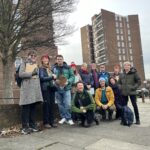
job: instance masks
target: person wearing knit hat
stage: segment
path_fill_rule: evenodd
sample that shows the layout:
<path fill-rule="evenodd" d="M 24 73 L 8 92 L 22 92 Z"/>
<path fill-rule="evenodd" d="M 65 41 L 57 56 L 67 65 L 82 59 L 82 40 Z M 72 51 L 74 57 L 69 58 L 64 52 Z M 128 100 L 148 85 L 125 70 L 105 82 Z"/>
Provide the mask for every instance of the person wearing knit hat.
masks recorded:
<path fill-rule="evenodd" d="M 73 85 L 72 83 L 71 94 L 72 99 L 73 97 L 73 96 L 76 91 L 76 86 L 75 86 L 77 82 L 81 81 L 81 77 L 79 73 L 78 74 L 78 70 L 76 64 L 73 62 L 72 61 L 70 66 L 73 71 L 75 79 Z"/>
<path fill-rule="evenodd" d="M 97 107 L 97 112 L 98 112 L 102 115 L 102 119 L 105 120 L 106 118 L 106 111 L 108 111 L 108 119 L 111 120 L 112 120 L 112 116 L 114 109 L 115 111 L 114 100 L 114 94 L 112 88 L 108 86 L 106 86 L 106 82 L 105 78 L 101 77 L 99 78 L 100 86 L 96 91 L 95 96 L 95 100 Z"/>

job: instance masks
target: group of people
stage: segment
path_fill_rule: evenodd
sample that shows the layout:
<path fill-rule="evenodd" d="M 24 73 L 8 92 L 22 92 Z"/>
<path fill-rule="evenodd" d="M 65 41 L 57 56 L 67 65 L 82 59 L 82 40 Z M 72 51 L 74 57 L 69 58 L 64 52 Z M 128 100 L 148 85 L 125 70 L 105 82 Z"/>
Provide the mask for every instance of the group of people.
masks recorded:
<path fill-rule="evenodd" d="M 37 60 L 37 55 L 36 51 L 29 51 L 27 58 L 20 66 L 19 72 L 19 76 L 22 80 L 20 92 L 20 98 L 21 112 L 22 128 L 21 132 L 24 134 L 28 134 L 31 132 L 35 132 L 39 130 L 37 126 L 35 121 L 36 107 L 37 104 L 42 102 L 43 110 L 43 124 L 45 128 L 56 128 L 57 124 L 55 121 L 54 112 L 55 114 L 54 105 L 55 101 L 57 101 L 59 112 L 61 119 L 58 123 L 61 124 L 67 123 L 70 125 L 74 125 L 75 120 L 81 123 L 79 124 L 84 127 L 90 127 L 94 120 L 98 126 L 99 121 L 95 114 L 96 113 L 100 113 L 103 120 L 107 119 L 112 120 L 113 111 L 116 111 L 116 119 L 119 119 L 121 116 L 121 107 L 127 105 L 128 101 L 128 97 L 130 97 L 135 112 L 136 124 L 140 124 L 140 121 L 138 107 L 136 101 L 136 90 L 140 85 L 141 81 L 139 77 L 135 68 L 131 66 L 131 62 L 124 62 L 124 68 L 123 73 L 120 73 L 120 69 L 119 65 L 114 65 L 114 72 L 110 74 L 110 73 L 105 70 L 105 65 L 100 65 L 99 71 L 98 71 L 95 63 L 92 63 L 89 71 L 87 64 L 83 63 L 79 69 L 73 61 L 70 66 L 65 62 L 62 55 L 57 55 L 55 64 L 51 66 L 50 63 L 50 59 L 48 55 L 43 55 L 41 58 L 41 66 L 38 65 Z M 108 110 L 108 118 L 106 113 Z"/>

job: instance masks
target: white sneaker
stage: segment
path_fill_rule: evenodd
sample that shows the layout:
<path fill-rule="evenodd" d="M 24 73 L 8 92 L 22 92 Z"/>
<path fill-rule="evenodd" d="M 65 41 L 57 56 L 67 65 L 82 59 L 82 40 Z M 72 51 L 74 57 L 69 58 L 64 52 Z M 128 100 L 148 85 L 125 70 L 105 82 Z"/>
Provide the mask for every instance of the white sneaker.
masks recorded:
<path fill-rule="evenodd" d="M 68 123 L 70 125 L 74 125 L 74 122 L 72 120 L 68 120 L 67 124 Z"/>
<path fill-rule="evenodd" d="M 57 123 L 62 124 L 64 124 L 67 120 L 64 118 L 63 118 Z"/>

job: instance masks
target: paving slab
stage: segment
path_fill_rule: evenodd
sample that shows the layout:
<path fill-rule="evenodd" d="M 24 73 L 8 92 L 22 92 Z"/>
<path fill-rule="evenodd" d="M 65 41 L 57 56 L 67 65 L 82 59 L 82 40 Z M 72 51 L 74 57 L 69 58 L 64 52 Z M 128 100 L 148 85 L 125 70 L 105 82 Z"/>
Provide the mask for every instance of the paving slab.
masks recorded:
<path fill-rule="evenodd" d="M 95 143 L 93 143 L 93 144 L 86 147 L 85 146 L 85 150 L 98 150 L 102 149 L 107 150 L 150 150 L 150 147 L 149 147 L 142 145 L 133 144 L 125 142 L 119 141 L 108 139 L 103 138 L 103 139 L 100 140 Z"/>

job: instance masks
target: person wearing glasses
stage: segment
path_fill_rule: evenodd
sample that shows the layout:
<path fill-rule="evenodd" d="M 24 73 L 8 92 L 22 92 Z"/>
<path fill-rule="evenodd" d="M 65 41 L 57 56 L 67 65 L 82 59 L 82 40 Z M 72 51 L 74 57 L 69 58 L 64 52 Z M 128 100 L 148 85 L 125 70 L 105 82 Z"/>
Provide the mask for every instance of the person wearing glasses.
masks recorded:
<path fill-rule="evenodd" d="M 36 104 L 43 101 L 40 84 L 40 80 L 38 74 L 37 54 L 36 52 L 37 51 L 30 51 L 26 60 L 20 65 L 19 76 L 22 80 L 20 91 L 20 100 L 19 105 L 21 105 L 21 114 L 22 128 L 21 133 L 24 134 L 28 134 L 32 132 L 36 132 L 39 131 L 39 130 L 35 122 L 35 113 Z"/>

